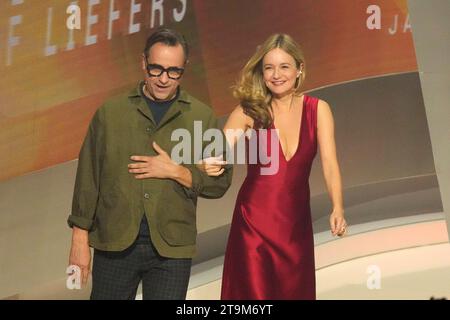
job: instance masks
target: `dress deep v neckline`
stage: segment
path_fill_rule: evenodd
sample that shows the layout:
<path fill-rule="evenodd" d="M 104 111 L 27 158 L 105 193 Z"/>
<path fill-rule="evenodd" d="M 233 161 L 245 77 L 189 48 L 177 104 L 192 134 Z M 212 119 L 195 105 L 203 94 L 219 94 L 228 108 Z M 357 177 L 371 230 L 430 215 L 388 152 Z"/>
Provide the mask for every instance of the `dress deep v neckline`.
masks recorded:
<path fill-rule="evenodd" d="M 300 119 L 300 126 L 298 136 L 298 142 L 296 148 L 289 161 L 286 157 L 285 153 L 281 144 L 281 140 L 279 135 L 277 132 L 278 144 L 283 158 L 287 163 L 291 161 L 296 155 L 299 151 L 300 148 L 302 144 L 301 143 L 303 124 L 304 115 L 305 111 L 305 103 L 306 97 L 304 94 L 302 104 L 302 109 Z M 275 121 L 274 120 L 272 125 L 274 129 L 277 129 L 275 125 Z"/>

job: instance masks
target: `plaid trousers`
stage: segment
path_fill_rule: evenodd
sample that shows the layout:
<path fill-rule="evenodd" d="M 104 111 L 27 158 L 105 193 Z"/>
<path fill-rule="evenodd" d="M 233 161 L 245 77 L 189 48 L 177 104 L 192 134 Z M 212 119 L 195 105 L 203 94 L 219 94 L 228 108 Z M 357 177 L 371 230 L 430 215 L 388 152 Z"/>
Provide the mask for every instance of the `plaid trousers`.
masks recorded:
<path fill-rule="evenodd" d="M 143 300 L 184 300 L 186 297 L 190 274 L 191 269 L 192 259 L 178 259 L 161 257 L 156 250 L 148 238 L 139 237 L 135 243 L 124 251 L 116 252 L 103 251 L 95 249 L 93 259 L 91 300 L 120 300 L 135 299 L 139 283 L 142 281 Z"/>

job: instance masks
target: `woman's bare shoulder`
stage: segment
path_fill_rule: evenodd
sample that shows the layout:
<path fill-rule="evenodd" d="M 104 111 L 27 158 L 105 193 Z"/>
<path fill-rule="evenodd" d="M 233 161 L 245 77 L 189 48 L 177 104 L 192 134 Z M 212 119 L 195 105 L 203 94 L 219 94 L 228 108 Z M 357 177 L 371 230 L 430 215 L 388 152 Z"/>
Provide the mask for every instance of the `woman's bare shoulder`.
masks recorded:
<path fill-rule="evenodd" d="M 318 108 L 326 109 L 330 109 L 329 103 L 326 101 L 318 98 Z"/>
<path fill-rule="evenodd" d="M 231 121 L 236 124 L 240 124 L 241 128 L 243 124 L 247 128 L 251 128 L 253 125 L 253 119 L 245 113 L 244 108 L 239 103 L 234 109 L 231 113 L 229 117 L 228 121 Z"/>

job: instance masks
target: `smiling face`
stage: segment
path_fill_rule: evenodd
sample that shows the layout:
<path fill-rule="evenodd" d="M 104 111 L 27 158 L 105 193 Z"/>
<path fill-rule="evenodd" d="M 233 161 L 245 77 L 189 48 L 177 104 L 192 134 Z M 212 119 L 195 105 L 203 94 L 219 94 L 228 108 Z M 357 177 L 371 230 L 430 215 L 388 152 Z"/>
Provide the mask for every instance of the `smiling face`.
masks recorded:
<path fill-rule="evenodd" d="M 175 46 L 169 46 L 162 43 L 156 43 L 149 49 L 147 63 L 146 63 L 144 55 L 142 62 L 142 67 L 144 72 L 147 91 L 151 98 L 155 100 L 162 101 L 170 100 L 176 95 L 177 89 L 180 83 L 181 79 L 171 79 L 167 73 L 168 72 L 163 72 L 158 76 L 149 76 L 147 69 L 147 65 L 158 65 L 165 69 L 172 68 L 184 68 L 185 55 L 182 46 L 179 44 Z"/>
<path fill-rule="evenodd" d="M 269 51 L 263 58 L 263 75 L 264 81 L 267 87 L 271 92 L 274 97 L 282 97 L 293 92 L 295 88 L 296 81 L 300 75 L 300 71 L 297 67 L 295 59 L 283 50 L 279 48 L 276 48 Z"/>

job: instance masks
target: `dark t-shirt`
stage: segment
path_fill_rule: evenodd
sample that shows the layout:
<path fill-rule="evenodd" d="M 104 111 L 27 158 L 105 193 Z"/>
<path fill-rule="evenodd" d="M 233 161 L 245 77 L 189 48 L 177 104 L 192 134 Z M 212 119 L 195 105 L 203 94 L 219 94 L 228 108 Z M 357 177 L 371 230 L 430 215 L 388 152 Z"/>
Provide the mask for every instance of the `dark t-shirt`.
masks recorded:
<path fill-rule="evenodd" d="M 141 94 L 144 99 L 146 102 L 152 114 L 156 124 L 158 125 L 159 123 L 162 119 L 171 106 L 178 97 L 179 95 L 179 88 L 174 98 L 170 100 L 166 101 L 156 101 L 149 98 L 145 95 L 143 91 L 143 86 L 141 89 Z"/>
<path fill-rule="evenodd" d="M 143 91 L 143 86 L 141 89 L 141 94 L 148 106 L 154 118 L 156 124 L 158 125 L 166 113 L 177 98 L 179 94 L 179 89 L 173 99 L 166 101 L 156 101 L 149 98 L 145 95 Z M 145 215 L 145 213 L 141 222 L 140 228 L 137 241 L 140 242 L 146 242 L 149 240 L 150 236 L 148 223 Z"/>

